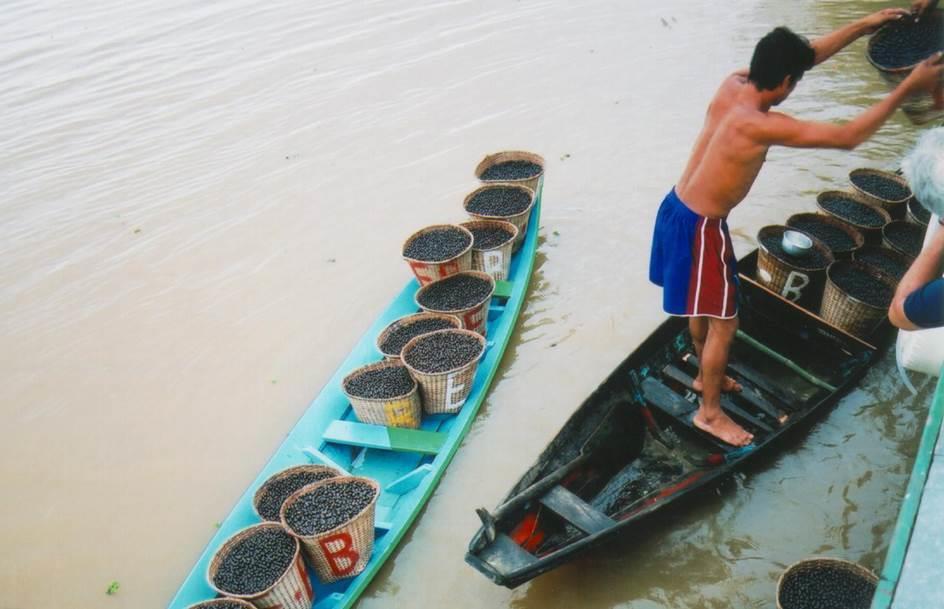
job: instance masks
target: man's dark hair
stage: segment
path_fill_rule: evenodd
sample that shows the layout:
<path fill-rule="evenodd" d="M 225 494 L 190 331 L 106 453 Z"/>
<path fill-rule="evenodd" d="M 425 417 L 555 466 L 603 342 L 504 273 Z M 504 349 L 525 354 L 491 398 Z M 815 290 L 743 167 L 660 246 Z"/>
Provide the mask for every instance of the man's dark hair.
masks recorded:
<path fill-rule="evenodd" d="M 812 67 L 815 59 L 815 52 L 806 39 L 793 32 L 788 28 L 780 26 L 766 34 L 756 45 L 750 66 L 749 80 L 760 90 L 771 90 L 779 86 L 785 77 L 790 76 L 793 83 L 800 79 L 805 71 Z"/>

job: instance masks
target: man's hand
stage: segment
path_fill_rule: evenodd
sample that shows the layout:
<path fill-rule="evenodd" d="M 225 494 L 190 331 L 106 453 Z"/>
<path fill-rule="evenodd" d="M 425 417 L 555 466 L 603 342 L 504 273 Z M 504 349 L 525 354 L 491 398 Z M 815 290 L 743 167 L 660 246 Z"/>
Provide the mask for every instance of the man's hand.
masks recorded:
<path fill-rule="evenodd" d="M 937 52 L 917 65 L 903 82 L 902 86 L 906 87 L 909 93 L 934 92 L 940 85 L 941 78 L 944 73 L 944 63 L 942 63 L 942 57 L 944 57 L 944 52 Z"/>
<path fill-rule="evenodd" d="M 911 11 L 917 22 L 924 15 L 934 9 L 938 5 L 938 0 L 913 0 L 911 7 Z"/>
<path fill-rule="evenodd" d="M 883 25 L 889 22 L 899 20 L 912 14 L 907 10 L 902 8 L 886 8 L 862 18 L 859 22 L 863 28 L 865 34 L 872 34 Z"/>

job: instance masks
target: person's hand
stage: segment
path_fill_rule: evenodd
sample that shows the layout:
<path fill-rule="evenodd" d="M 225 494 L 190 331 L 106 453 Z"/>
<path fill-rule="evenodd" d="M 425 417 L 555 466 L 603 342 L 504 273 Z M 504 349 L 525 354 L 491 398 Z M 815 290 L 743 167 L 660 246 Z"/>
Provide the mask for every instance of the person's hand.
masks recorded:
<path fill-rule="evenodd" d="M 864 28 L 866 34 L 872 34 L 883 25 L 891 21 L 895 21 L 911 15 L 908 10 L 901 8 L 886 8 L 866 16 L 861 19 L 861 23 Z"/>
<path fill-rule="evenodd" d="M 911 12 L 915 17 L 915 21 L 917 21 L 926 13 L 934 9 L 938 3 L 938 0 L 913 0 L 911 7 Z"/>
<path fill-rule="evenodd" d="M 927 92 L 931 93 L 940 87 L 940 83 L 944 69 L 944 62 L 941 61 L 944 56 L 944 52 L 937 52 L 917 65 L 915 67 L 902 84 L 907 87 L 909 93 Z"/>

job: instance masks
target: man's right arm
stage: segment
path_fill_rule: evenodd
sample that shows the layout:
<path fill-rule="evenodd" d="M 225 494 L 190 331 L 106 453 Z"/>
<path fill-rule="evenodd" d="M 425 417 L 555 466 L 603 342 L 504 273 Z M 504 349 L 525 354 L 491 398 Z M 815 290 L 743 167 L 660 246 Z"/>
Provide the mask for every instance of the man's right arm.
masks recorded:
<path fill-rule="evenodd" d="M 939 63 L 943 53 L 937 53 L 917 66 L 905 80 L 881 101 L 872 106 L 848 123 L 840 124 L 800 121 L 783 114 L 770 112 L 766 118 L 758 123 L 755 138 L 765 145 L 781 145 L 793 147 L 853 149 L 871 137 L 909 95 L 922 91 L 929 91 L 936 85 L 944 72 L 944 64 Z"/>
<path fill-rule="evenodd" d="M 941 275 L 944 270 L 944 228 L 939 228 L 928 245 L 915 260 L 900 281 L 888 312 L 889 319 L 896 327 L 907 330 L 914 330 L 938 325 L 943 312 L 937 307 L 944 306 L 944 301 L 938 300 L 942 282 Z M 923 296 L 926 290 L 928 297 L 922 306 L 918 306 L 920 315 L 913 312 L 911 316 L 908 315 L 909 303 L 916 296 Z M 935 310 L 922 310 L 930 308 Z"/>

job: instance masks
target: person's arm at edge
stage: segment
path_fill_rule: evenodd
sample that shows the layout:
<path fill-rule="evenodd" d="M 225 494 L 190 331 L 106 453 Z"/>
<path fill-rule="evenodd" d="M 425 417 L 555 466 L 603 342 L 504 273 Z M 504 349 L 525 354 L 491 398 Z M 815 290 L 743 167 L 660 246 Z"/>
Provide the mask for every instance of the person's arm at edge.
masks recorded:
<path fill-rule="evenodd" d="M 929 282 L 941 277 L 944 267 L 944 228 L 940 228 L 935 234 L 928 245 L 915 260 L 900 281 L 888 311 L 888 318 L 894 326 L 904 330 L 917 330 L 922 329 L 905 316 L 904 304 L 909 295 Z"/>
<path fill-rule="evenodd" d="M 889 21 L 899 19 L 910 14 L 906 9 L 891 8 L 882 10 L 859 19 L 830 33 L 815 39 L 810 44 L 815 53 L 814 65 L 820 64 L 862 36 L 873 33 L 877 28 Z"/>

